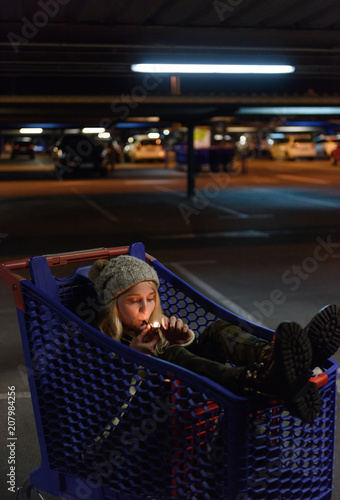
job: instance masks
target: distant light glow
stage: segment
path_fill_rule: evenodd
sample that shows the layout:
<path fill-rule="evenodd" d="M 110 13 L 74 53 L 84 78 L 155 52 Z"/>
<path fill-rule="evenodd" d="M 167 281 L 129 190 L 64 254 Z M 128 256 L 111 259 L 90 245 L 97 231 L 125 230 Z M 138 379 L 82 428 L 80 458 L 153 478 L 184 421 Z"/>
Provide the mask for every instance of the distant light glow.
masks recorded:
<path fill-rule="evenodd" d="M 109 139 L 110 137 L 110 133 L 108 132 L 102 132 L 98 134 L 98 138 L 103 139 Z"/>
<path fill-rule="evenodd" d="M 283 139 L 285 136 L 285 134 L 281 133 L 271 133 L 270 136 L 272 139 Z"/>
<path fill-rule="evenodd" d="M 317 115 L 330 114 L 328 115 L 336 114 L 340 114 L 340 107 L 241 107 L 237 112 L 237 114 L 268 114 L 283 115 L 283 116 L 292 114 L 295 115 Z"/>
<path fill-rule="evenodd" d="M 216 141 L 220 141 L 223 140 L 223 135 L 221 134 L 216 134 L 215 133 L 214 138 Z"/>
<path fill-rule="evenodd" d="M 82 129 L 82 132 L 86 134 L 97 134 L 105 132 L 105 128 L 99 127 L 86 127 Z"/>
<path fill-rule="evenodd" d="M 148 133 L 148 138 L 153 139 L 158 139 L 160 136 L 161 135 L 157 132 L 152 132 Z"/>
<path fill-rule="evenodd" d="M 304 132 L 313 132 L 315 131 L 315 127 L 311 126 L 279 126 L 281 127 L 276 127 L 277 132 L 293 133 Z"/>
<path fill-rule="evenodd" d="M 164 129 L 163 132 L 164 135 L 166 136 L 170 134 L 170 130 L 166 129 Z"/>
<path fill-rule="evenodd" d="M 228 126 L 228 132 L 240 133 L 245 132 L 243 133 L 250 132 L 257 132 L 257 128 L 256 127 L 238 126 Z"/>
<path fill-rule="evenodd" d="M 136 72 L 157 73 L 203 73 L 240 74 L 270 74 L 291 73 L 295 71 L 295 67 L 288 65 L 265 65 L 229 64 L 162 64 L 145 63 L 141 64 L 133 64 L 131 67 L 132 71 Z"/>
<path fill-rule="evenodd" d="M 78 128 L 73 128 L 69 129 L 65 129 L 64 132 L 66 134 L 78 134 L 80 133 L 80 129 Z"/>
<path fill-rule="evenodd" d="M 21 134 L 41 134 L 43 131 L 43 129 L 41 128 L 21 128 L 20 131 Z"/>
<path fill-rule="evenodd" d="M 160 117 L 158 116 L 150 116 L 148 117 L 135 117 L 127 118 L 126 122 L 142 122 L 140 123 L 147 122 L 158 122 L 160 121 Z"/>

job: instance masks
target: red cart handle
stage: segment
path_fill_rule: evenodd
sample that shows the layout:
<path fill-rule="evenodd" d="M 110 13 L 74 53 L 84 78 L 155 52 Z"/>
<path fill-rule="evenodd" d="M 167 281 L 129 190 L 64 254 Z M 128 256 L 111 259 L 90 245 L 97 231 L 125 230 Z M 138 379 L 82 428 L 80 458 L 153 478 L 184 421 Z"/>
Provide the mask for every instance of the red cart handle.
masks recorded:
<path fill-rule="evenodd" d="M 65 265 L 72 263 L 94 260 L 101 258 L 106 258 L 108 259 L 120 255 L 128 254 L 130 247 L 127 246 L 105 248 L 104 247 L 93 249 L 44 255 L 49 266 L 51 267 Z M 14 272 L 18 270 L 27 269 L 29 266 L 30 257 L 18 260 L 5 262 L 0 264 L 0 277 L 8 284 L 11 289 L 15 302 L 17 308 L 23 311 L 24 309 L 23 301 L 21 292 L 20 281 L 24 280 L 25 278 Z M 156 258 L 146 253 L 145 258 L 147 262 L 150 262 Z"/>

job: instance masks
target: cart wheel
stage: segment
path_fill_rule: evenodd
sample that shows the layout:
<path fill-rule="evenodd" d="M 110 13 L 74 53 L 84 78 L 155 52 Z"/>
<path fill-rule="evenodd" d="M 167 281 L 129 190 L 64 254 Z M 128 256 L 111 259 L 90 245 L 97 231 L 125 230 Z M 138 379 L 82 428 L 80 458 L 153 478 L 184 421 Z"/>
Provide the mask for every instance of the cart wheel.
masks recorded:
<path fill-rule="evenodd" d="M 27 477 L 22 486 L 17 489 L 16 498 L 16 500 L 30 500 L 31 498 L 31 492 L 32 488 L 29 477 Z"/>
<path fill-rule="evenodd" d="M 35 488 L 31 485 L 29 476 L 27 477 L 23 484 L 20 488 L 17 489 L 16 498 L 16 500 L 29 500 L 33 500 L 33 498 L 31 499 L 31 493 L 33 489 L 36 493 L 38 497 L 34 496 L 34 499 L 39 497 L 39 500 L 44 500 L 44 499 L 40 492 Z"/>
<path fill-rule="evenodd" d="M 40 492 L 40 491 L 33 487 L 32 488 L 31 482 L 29 477 L 27 478 L 26 478 L 23 484 L 20 488 L 17 489 L 16 500 L 28 500 L 33 500 L 33 498 L 31 499 L 31 494 L 33 489 L 37 494 L 40 500 L 44 500 L 44 498 Z M 35 496 L 34 496 L 35 499 L 37 497 Z"/>

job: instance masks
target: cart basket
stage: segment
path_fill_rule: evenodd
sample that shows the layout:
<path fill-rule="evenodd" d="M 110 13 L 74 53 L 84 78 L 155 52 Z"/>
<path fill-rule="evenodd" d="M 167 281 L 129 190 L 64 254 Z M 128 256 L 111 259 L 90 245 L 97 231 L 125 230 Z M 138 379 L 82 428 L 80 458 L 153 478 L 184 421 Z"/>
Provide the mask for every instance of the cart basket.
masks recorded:
<path fill-rule="evenodd" d="M 93 260 L 129 254 L 147 261 L 158 273 L 160 284 L 159 291 L 165 315 L 179 315 L 199 336 L 211 321 L 224 319 L 266 340 L 272 340 L 274 332 L 240 317 L 214 303 L 192 288 L 146 252 L 141 242 L 130 246 L 34 257 L 1 264 L 0 275 L 10 286 L 15 299 L 41 455 L 41 465 L 31 473 L 21 492 L 22 498 L 28 498 L 32 488 L 70 500 L 249 500 L 326 500 L 331 498 L 333 471 L 336 385 L 337 364 L 331 358 L 326 362 L 321 375 L 312 379 L 319 386 L 322 399 L 322 411 L 313 423 L 304 423 L 294 417 L 281 403 L 267 400 L 256 406 L 249 398 L 237 396 L 213 381 L 165 361 L 138 352 L 102 334 L 95 326 L 95 320 L 102 306 L 88 277 L 88 271 Z M 21 275 L 29 272 L 28 280 Z"/>

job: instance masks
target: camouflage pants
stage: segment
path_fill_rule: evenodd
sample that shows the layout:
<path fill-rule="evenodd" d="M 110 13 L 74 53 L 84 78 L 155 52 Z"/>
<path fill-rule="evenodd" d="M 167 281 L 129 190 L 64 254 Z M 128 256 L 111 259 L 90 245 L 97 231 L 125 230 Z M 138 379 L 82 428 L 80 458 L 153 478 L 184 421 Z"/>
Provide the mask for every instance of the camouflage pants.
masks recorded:
<path fill-rule="evenodd" d="M 245 366 L 261 361 L 271 354 L 272 348 L 270 343 L 255 336 L 247 332 L 241 328 L 226 321 L 220 320 L 210 324 L 193 344 L 186 348 L 194 354 L 220 363 L 224 363 L 228 362 L 237 366 Z"/>
<path fill-rule="evenodd" d="M 233 392 L 237 394 L 243 395 L 246 377 L 247 366 L 266 360 L 271 356 L 272 350 L 271 344 L 265 340 L 261 340 L 238 327 L 222 320 L 213 323 L 206 328 L 199 338 L 186 348 L 179 345 L 171 346 L 163 353 L 162 358 L 168 361 L 206 377 L 218 383 Z"/>

